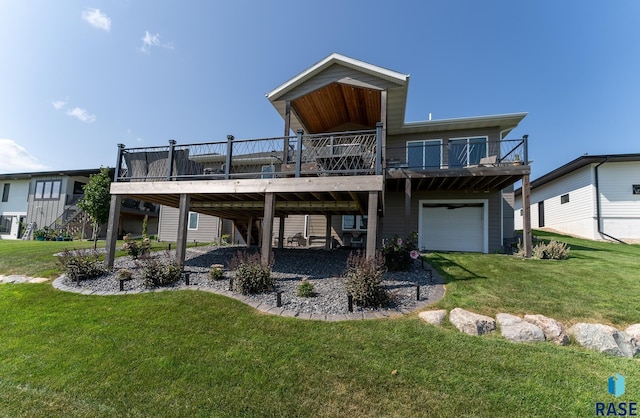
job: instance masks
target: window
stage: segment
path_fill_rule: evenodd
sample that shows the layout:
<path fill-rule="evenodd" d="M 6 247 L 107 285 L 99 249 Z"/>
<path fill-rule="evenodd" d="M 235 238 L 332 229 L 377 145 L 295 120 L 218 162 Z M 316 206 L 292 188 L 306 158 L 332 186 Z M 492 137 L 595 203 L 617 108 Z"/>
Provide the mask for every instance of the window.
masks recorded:
<path fill-rule="evenodd" d="M 632 186 L 633 194 L 636 195 L 640 195 L 640 185 L 634 185 Z"/>
<path fill-rule="evenodd" d="M 564 204 L 569 202 L 569 194 L 565 194 L 561 196 L 561 204 Z"/>
<path fill-rule="evenodd" d="M 367 229 L 367 216 L 355 215 L 343 215 L 343 222 L 342 229 L 347 231 L 352 230 L 354 231 L 365 230 Z"/>
<path fill-rule="evenodd" d="M 11 184 L 7 183 L 3 185 L 2 202 L 8 202 L 9 193 L 10 185 Z"/>
<path fill-rule="evenodd" d="M 261 173 L 262 171 L 261 178 L 274 178 L 274 175 L 272 174 L 274 171 L 274 166 L 272 165 L 263 165 L 261 168 Z"/>
<path fill-rule="evenodd" d="M 407 155 L 406 160 L 409 168 L 434 169 L 440 169 L 442 165 L 442 140 L 438 139 L 430 140 L 407 141 Z"/>
<path fill-rule="evenodd" d="M 0 233 L 2 234 L 6 234 L 10 233 L 11 229 L 12 220 L 12 216 L 0 216 Z"/>
<path fill-rule="evenodd" d="M 188 230 L 197 230 L 198 228 L 199 214 L 195 212 L 189 212 L 188 226 Z"/>
<path fill-rule="evenodd" d="M 35 199 L 58 199 L 60 196 L 60 192 L 61 180 L 54 180 L 52 181 L 37 181 L 36 184 L 35 195 Z"/>
<path fill-rule="evenodd" d="M 468 138 L 457 138 L 449 140 L 449 167 L 453 168 L 458 167 L 464 167 L 470 165 L 477 165 L 483 157 L 487 157 L 487 148 L 488 146 L 487 137 L 472 137 Z"/>

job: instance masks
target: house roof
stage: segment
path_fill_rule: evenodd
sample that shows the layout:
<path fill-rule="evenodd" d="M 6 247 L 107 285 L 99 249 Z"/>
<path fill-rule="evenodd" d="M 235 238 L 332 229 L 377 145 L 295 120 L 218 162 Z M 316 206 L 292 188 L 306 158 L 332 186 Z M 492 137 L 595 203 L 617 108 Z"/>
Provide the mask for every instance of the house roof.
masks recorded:
<path fill-rule="evenodd" d="M 0 174 L 0 180 L 9 180 L 30 179 L 36 177 L 68 176 L 82 176 L 87 177 L 92 174 L 96 174 L 100 171 L 100 167 L 95 169 L 63 170 L 33 172 L 14 173 L 10 173 Z M 110 173 L 114 171 L 114 169 L 110 169 Z"/>
<path fill-rule="evenodd" d="M 373 129 L 380 118 L 382 105 L 386 106 L 386 124 L 388 134 L 400 134 L 481 128 L 497 128 L 506 134 L 517 126 L 528 113 L 521 113 L 411 122 L 405 123 L 405 114 L 408 86 L 410 76 L 348 57 L 337 53 L 333 53 L 269 92 L 266 96 L 282 117 L 286 120 L 286 103 L 290 101 L 290 129 L 294 131 L 301 129 L 308 133 L 316 133 L 340 130 Z M 383 103 L 382 89 L 387 91 L 387 102 Z"/>
<path fill-rule="evenodd" d="M 583 155 L 568 163 L 545 174 L 530 183 L 530 190 L 533 190 L 579 169 L 590 164 L 606 162 L 619 162 L 640 161 L 640 153 L 635 153 L 631 154 L 616 154 L 594 155 Z M 516 196 L 520 196 L 522 192 L 521 187 L 514 191 Z"/>

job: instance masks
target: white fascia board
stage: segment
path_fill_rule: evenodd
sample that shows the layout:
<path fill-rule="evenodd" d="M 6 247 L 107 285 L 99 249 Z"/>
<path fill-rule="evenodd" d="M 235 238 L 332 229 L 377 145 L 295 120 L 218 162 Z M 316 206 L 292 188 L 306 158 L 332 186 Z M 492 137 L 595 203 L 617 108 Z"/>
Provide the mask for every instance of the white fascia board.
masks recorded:
<path fill-rule="evenodd" d="M 333 64 L 339 63 L 354 69 L 364 70 L 384 77 L 394 79 L 401 83 L 405 83 L 410 75 L 404 74 L 351 58 L 345 56 L 337 53 L 332 54 L 271 91 L 265 95 L 271 101 L 273 101 L 292 88 L 300 84 L 304 81 Z"/>
<path fill-rule="evenodd" d="M 458 118 L 442 119 L 426 121 L 405 122 L 401 128 L 409 128 L 428 127 L 461 124 L 480 124 L 488 122 L 499 122 L 512 123 L 513 127 L 517 126 L 522 119 L 527 116 L 528 112 L 520 112 L 522 113 L 505 114 L 470 117 Z"/>

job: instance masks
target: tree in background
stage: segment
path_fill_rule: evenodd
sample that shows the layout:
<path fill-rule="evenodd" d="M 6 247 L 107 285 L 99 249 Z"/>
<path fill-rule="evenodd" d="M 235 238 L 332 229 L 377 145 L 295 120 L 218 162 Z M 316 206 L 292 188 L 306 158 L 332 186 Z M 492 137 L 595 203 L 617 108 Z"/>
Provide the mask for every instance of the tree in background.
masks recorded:
<path fill-rule="evenodd" d="M 83 186 L 84 195 L 78 203 L 78 206 L 89 215 L 93 225 L 93 231 L 94 249 L 97 248 L 97 239 L 100 226 L 108 222 L 110 207 L 110 190 L 111 180 L 108 167 L 101 167 L 100 172 L 90 176 L 89 182 Z"/>

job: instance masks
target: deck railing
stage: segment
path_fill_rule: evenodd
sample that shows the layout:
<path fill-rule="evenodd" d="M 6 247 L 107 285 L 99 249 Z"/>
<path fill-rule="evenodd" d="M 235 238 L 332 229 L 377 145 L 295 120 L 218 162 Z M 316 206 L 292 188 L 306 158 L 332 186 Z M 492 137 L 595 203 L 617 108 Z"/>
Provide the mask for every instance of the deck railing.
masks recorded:
<path fill-rule="evenodd" d="M 487 141 L 485 137 L 460 140 L 453 140 L 443 143 L 439 140 L 410 141 L 401 146 L 386 146 L 386 169 L 405 169 L 426 171 L 433 170 L 454 169 L 484 167 L 494 167 L 514 165 L 528 165 L 528 156 L 527 135 L 521 139 L 513 140 Z"/>
<path fill-rule="evenodd" d="M 160 147 L 128 148 L 119 144 L 115 181 L 162 181 L 167 180 L 265 178 L 316 176 L 382 174 L 381 155 L 381 125 L 375 130 L 306 135 L 299 131 L 296 136 L 286 137 L 254 139 L 236 139 L 229 135 L 225 141 L 179 145 L 174 141 L 169 141 L 169 145 Z"/>

